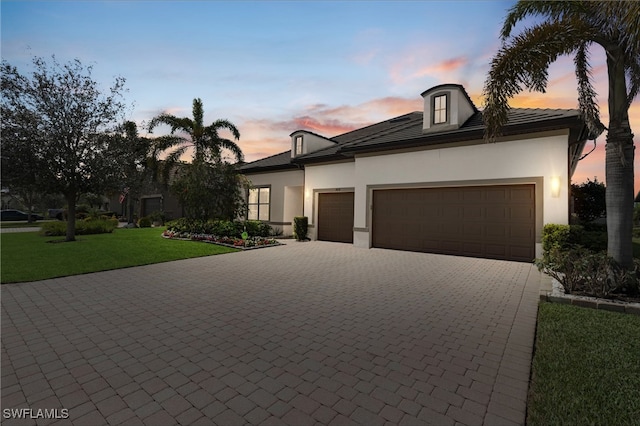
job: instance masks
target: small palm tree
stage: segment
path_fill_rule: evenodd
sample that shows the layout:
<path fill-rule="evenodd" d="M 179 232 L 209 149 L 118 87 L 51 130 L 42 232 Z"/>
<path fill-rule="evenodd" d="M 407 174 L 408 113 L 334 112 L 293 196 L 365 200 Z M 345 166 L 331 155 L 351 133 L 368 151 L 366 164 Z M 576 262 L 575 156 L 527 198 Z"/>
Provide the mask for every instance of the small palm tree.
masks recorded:
<path fill-rule="evenodd" d="M 165 124 L 171 126 L 171 134 L 156 139 L 156 147 L 158 152 L 169 152 L 165 160 L 169 164 L 176 163 L 188 148 L 194 148 L 193 161 L 218 162 L 222 161 L 222 150 L 226 149 L 230 151 L 238 162 L 243 161 L 243 154 L 239 146 L 235 142 L 219 136 L 219 131 L 223 129 L 229 130 L 237 141 L 241 136 L 237 128 L 229 120 L 220 119 L 207 126 L 203 125 L 203 105 L 201 99 L 197 98 L 193 102 L 193 118 L 186 117 L 182 118 L 164 113 L 153 118 L 148 125 L 150 134 L 154 128 L 161 124 Z M 176 135 L 176 131 L 187 134 L 188 138 Z"/>
<path fill-rule="evenodd" d="M 506 123 L 510 99 L 521 92 L 523 88 L 544 92 L 548 82 L 548 68 L 560 55 L 573 54 L 578 84 L 578 101 L 580 110 L 593 139 L 607 129 L 606 148 L 606 195 L 608 242 L 608 254 L 625 267 L 632 266 L 632 230 L 634 187 L 634 147 L 628 112 L 630 105 L 640 89 L 640 2 L 578 1 L 555 2 L 545 1 L 519 1 L 508 13 L 501 32 L 503 45 L 492 61 L 490 71 L 484 87 L 485 105 L 483 116 L 487 131 L 487 139 L 491 140 L 499 135 L 501 127 Z M 594 44 L 600 45 L 606 52 L 609 88 L 608 104 L 609 112 L 609 126 L 605 127 L 600 120 L 595 91 L 591 81 L 591 67 L 589 61 L 589 48 Z M 530 15 L 544 18 L 541 22 L 526 29 L 520 34 L 511 36 L 514 26 Z"/>

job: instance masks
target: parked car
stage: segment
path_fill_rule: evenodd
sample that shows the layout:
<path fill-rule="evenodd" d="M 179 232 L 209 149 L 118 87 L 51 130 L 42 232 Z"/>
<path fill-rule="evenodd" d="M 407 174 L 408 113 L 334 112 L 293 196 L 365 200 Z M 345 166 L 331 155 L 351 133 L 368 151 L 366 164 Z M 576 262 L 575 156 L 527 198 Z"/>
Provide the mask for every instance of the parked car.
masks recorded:
<path fill-rule="evenodd" d="M 5 210 L 0 211 L 0 220 L 5 221 L 27 221 L 29 215 L 25 212 L 13 209 Z M 31 216 L 33 220 L 43 220 L 44 218 L 43 216 L 33 213 Z"/>

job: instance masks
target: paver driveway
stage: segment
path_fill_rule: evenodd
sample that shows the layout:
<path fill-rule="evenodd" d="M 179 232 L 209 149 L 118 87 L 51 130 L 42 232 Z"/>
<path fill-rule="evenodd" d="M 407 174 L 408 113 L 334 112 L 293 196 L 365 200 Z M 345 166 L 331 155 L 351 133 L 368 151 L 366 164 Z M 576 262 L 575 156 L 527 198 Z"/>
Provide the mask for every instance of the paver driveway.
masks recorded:
<path fill-rule="evenodd" d="M 7 420 L 8 409 L 31 408 L 19 413 L 37 418 L 45 409 L 61 418 L 58 424 L 295 424 L 523 424 L 540 277 L 534 267 L 528 264 L 375 249 L 358 249 L 346 244 L 321 242 L 289 243 L 285 246 L 37 282 L 2 286 L 2 394 L 3 424 L 36 424 L 36 420 Z"/>

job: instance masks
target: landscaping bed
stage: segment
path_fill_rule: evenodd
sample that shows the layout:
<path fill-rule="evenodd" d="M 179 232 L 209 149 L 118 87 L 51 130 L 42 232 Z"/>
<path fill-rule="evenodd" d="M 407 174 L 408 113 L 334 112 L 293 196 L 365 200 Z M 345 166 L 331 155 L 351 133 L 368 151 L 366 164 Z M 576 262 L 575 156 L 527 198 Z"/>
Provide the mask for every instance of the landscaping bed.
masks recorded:
<path fill-rule="evenodd" d="M 197 220 L 183 218 L 167 223 L 167 227 L 162 236 L 167 239 L 198 241 L 244 250 L 275 246 L 283 244 L 275 239 L 276 234 L 269 224 L 260 221 L 248 220 L 244 221 L 238 220 L 231 221 L 227 220 Z"/>
<path fill-rule="evenodd" d="M 192 233 L 175 231 L 169 230 L 165 230 L 162 235 L 163 237 L 168 239 L 185 240 L 198 241 L 244 250 L 256 249 L 280 245 L 283 244 L 272 238 L 258 236 L 243 238 L 225 236 L 221 237 L 209 234 Z"/>

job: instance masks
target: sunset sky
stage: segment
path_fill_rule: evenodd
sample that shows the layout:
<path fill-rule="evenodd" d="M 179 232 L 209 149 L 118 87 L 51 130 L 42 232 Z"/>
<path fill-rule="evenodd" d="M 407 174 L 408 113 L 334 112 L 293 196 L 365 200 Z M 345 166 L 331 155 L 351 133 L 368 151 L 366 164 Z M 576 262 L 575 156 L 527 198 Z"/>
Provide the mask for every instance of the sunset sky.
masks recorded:
<path fill-rule="evenodd" d="M 242 133 L 239 143 L 248 162 L 289 149 L 291 132 L 304 128 L 328 137 L 422 108 L 421 92 L 441 83 L 463 84 L 477 107 L 482 108 L 482 90 L 491 59 L 500 46 L 499 33 L 503 19 L 513 1 L 236 1 L 1 1 L 1 58 L 28 73 L 33 55 L 48 58 L 54 53 L 59 63 L 78 58 L 86 65 L 94 65 L 93 76 L 106 90 L 118 75 L 127 79 L 128 118 L 142 126 L 161 111 L 181 116 L 191 116 L 192 100 L 197 97 L 203 100 L 206 124 L 223 117 L 234 123 Z M 547 94 L 525 92 L 513 100 L 512 107 L 577 108 L 577 97 L 573 63 L 571 57 L 563 57 L 551 67 Z M 596 150 L 580 163 L 572 181 L 579 184 L 589 178 L 604 181 L 604 133 L 598 140 Z M 606 69 L 602 50 L 594 46 L 591 56 L 603 123 L 608 124 Z M 630 110 L 632 130 L 640 136 L 640 100 L 636 99 Z M 640 190 L 640 171 L 636 154 L 636 191 Z"/>

